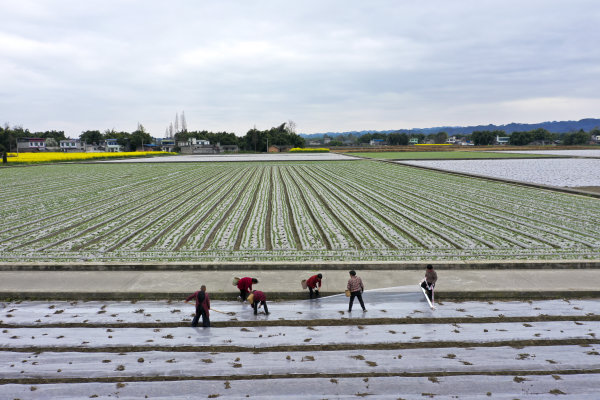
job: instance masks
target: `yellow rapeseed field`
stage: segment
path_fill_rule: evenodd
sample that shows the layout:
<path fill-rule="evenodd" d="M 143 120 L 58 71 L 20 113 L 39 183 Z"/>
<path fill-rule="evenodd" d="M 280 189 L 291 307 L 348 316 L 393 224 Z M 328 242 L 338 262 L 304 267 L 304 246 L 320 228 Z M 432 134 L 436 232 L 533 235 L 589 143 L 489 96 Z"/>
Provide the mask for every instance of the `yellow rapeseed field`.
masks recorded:
<path fill-rule="evenodd" d="M 72 152 L 74 153 L 56 152 L 38 152 L 14 153 L 7 153 L 7 161 L 10 163 L 35 163 L 88 160 L 114 158 L 135 157 L 140 157 L 158 155 L 173 155 L 177 153 L 173 153 L 158 151 L 147 151 L 143 152 L 104 152 L 82 153 Z"/>

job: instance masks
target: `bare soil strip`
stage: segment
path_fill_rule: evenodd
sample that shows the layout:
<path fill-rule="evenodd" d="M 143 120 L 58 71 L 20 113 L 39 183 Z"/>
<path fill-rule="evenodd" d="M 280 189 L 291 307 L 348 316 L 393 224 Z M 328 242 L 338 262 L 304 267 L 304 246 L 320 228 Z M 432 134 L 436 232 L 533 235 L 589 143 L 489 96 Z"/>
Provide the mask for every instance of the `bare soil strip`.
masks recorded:
<path fill-rule="evenodd" d="M 469 372 L 455 372 L 451 371 L 443 372 L 411 373 L 376 373 L 372 372 L 356 373 L 314 374 L 285 374 L 251 375 L 246 376 L 242 375 L 220 376 L 201 375 L 193 377 L 165 376 L 139 377 L 140 376 L 118 377 L 102 377 L 90 379 L 86 378 L 42 378 L 0 379 L 0 384 L 45 384 L 98 382 L 103 383 L 134 382 L 152 382 L 183 381 L 192 380 L 207 381 L 211 380 L 224 381 L 232 380 L 241 381 L 248 380 L 287 379 L 291 378 L 296 379 L 325 378 L 365 378 L 388 377 L 440 377 L 463 376 L 533 376 L 556 375 L 595 374 L 600 374 L 600 369 L 580 370 L 567 370 L 543 371 L 529 370 L 509 371 L 501 371 L 487 372 L 483 371 Z"/>
<path fill-rule="evenodd" d="M 567 321 L 573 322 L 582 321 L 600 321 L 600 315 L 562 316 L 543 315 L 539 316 L 519 317 L 473 317 L 423 318 L 368 318 L 354 319 L 350 318 L 334 319 L 288 320 L 224 321 L 211 321 L 211 325 L 216 328 L 225 327 L 254 327 L 277 326 L 324 326 L 347 326 L 352 323 L 363 325 L 421 324 L 448 324 L 481 323 L 520 322 Z M 156 328 L 189 327 L 189 322 L 161 322 L 111 323 L 50 323 L 28 324 L 12 324 L 0 322 L 0 328 L 8 329 L 13 328 L 73 328 L 77 327 L 86 328 Z"/>
<path fill-rule="evenodd" d="M 450 347 L 468 348 L 481 347 L 492 347 L 507 346 L 518 348 L 536 346 L 554 346 L 573 345 L 588 346 L 600 344 L 600 339 L 588 339 L 540 340 L 515 340 L 480 342 L 450 341 L 426 342 L 412 342 L 348 344 L 285 345 L 256 348 L 230 345 L 198 346 L 177 346 L 173 347 L 159 346 L 116 346 L 94 347 L 79 347 L 75 346 L 65 347 L 56 346 L 14 347 L 2 347 L 1 351 L 7 351 L 25 353 L 54 352 L 76 352 L 96 353 L 100 352 L 117 353 L 158 351 L 181 352 L 204 352 L 209 351 L 223 353 L 256 352 L 254 353 L 279 352 L 308 352 L 354 350 L 386 350 L 419 349 L 425 348 L 438 349 Z"/>

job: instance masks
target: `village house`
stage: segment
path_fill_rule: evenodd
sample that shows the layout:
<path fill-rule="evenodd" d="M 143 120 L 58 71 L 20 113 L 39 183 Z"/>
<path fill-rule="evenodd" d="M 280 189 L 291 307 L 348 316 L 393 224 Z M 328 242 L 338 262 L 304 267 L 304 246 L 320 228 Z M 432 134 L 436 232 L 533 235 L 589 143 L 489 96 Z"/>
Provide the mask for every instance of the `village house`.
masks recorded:
<path fill-rule="evenodd" d="M 157 139 L 157 143 L 160 147 L 162 151 L 171 152 L 173 152 L 175 148 L 175 140 L 171 138 L 166 138 L 162 139 Z"/>
<path fill-rule="evenodd" d="M 369 145 L 374 146 L 380 146 L 385 145 L 385 140 L 383 139 L 371 139 L 369 143 Z"/>
<path fill-rule="evenodd" d="M 508 145 L 510 140 L 510 137 L 506 136 L 507 137 L 500 137 L 498 134 L 495 139 L 495 144 L 500 145 Z"/>
<path fill-rule="evenodd" d="M 33 152 L 46 151 L 46 144 L 44 138 L 17 138 L 17 152 Z"/>
<path fill-rule="evenodd" d="M 68 139 L 64 140 L 60 140 L 60 151 L 65 152 L 85 152 L 86 150 L 86 144 L 79 139 Z"/>
<path fill-rule="evenodd" d="M 210 141 L 206 140 L 193 138 L 190 138 L 186 141 L 181 141 L 177 142 L 180 149 L 181 154 L 220 154 L 220 149 L 216 146 L 210 144 Z"/>
<path fill-rule="evenodd" d="M 106 139 L 105 142 L 105 151 L 110 152 L 121 152 L 122 150 L 122 146 L 118 144 L 117 139 Z"/>

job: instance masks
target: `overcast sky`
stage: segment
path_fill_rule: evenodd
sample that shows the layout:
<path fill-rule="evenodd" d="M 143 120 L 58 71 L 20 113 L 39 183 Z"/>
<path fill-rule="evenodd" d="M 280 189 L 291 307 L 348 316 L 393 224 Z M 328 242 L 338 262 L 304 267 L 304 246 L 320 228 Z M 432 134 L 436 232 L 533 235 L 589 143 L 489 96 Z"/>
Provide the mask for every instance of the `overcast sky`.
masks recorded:
<path fill-rule="evenodd" d="M 600 1 L 596 0 L 426 0 L 314 0 L 158 1 L 0 0 L 0 124 L 20 125 L 32 131 L 63 130 L 73 138 L 86 129 L 134 131 L 139 121 L 154 137 L 161 137 L 177 113 L 185 112 L 189 130 L 230 131 L 242 136 L 251 128 L 266 129 L 293 119 L 300 133 L 374 129 L 378 130 L 455 125 L 525 123 L 600 117 Z"/>

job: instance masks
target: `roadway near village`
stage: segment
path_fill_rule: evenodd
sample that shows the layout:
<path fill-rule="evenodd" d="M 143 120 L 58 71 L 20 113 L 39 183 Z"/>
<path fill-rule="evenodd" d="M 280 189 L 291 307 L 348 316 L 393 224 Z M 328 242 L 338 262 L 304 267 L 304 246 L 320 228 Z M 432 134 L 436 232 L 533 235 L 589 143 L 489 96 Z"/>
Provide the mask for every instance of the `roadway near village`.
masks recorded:
<path fill-rule="evenodd" d="M 1 168 L 0 177 L 9 190 L 0 192 L 0 391 L 2 399 L 162 398 L 309 399 L 367 398 L 412 399 L 588 399 L 600 392 L 600 202 L 592 181 L 576 187 L 443 171 L 444 165 L 418 166 L 338 154 L 320 154 L 286 159 L 286 155 L 221 159 L 195 157 L 118 162 L 63 164 Z M 254 314 L 247 304 L 238 302 L 233 277 L 255 276 L 260 282 L 253 288 L 266 292 L 270 314 Z M 205 284 L 211 297 L 211 328 L 190 328 L 195 307 L 182 301 Z M 350 314 L 344 291 L 352 268 L 365 283 L 366 314 L 356 302 Z M 439 278 L 435 293 L 436 310 L 430 309 L 419 287 L 427 264 L 434 265 Z M 310 300 L 299 281 L 319 272 L 324 275 L 321 298 Z M 599 163 L 598 154 L 559 161 Z"/>

